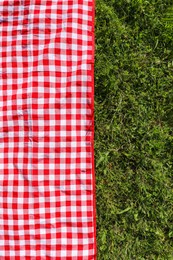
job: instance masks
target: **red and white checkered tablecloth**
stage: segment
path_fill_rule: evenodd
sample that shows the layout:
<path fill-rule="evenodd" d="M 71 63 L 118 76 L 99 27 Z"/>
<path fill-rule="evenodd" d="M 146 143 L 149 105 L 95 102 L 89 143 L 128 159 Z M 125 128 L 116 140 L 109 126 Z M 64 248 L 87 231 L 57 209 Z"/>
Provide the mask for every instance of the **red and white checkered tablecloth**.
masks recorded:
<path fill-rule="evenodd" d="M 93 144 L 94 134 L 94 0 L 0 0 L 0 7 L 0 260 L 22 260 L 26 259 L 39 260 L 55 259 L 70 260 L 96 260 L 96 229 L 95 196 L 94 157 L 94 148 Z"/>

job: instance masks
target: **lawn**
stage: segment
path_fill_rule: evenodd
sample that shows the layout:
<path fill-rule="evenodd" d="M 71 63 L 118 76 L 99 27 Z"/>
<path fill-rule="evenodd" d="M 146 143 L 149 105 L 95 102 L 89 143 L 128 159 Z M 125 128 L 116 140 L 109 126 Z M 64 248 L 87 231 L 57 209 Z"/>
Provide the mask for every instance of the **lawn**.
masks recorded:
<path fill-rule="evenodd" d="M 171 16 L 169 6 L 172 1 L 160 0 L 96 0 L 96 27 L 95 32 L 96 36 L 95 85 L 95 152 L 97 207 L 97 236 L 98 260 L 142 260 L 146 259 L 173 260 L 173 27 L 171 23 Z"/>

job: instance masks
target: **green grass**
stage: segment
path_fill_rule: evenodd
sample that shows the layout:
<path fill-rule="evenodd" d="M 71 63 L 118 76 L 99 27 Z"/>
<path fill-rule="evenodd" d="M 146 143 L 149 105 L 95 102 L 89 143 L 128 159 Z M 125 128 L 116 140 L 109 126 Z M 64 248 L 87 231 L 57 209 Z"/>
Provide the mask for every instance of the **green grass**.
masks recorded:
<path fill-rule="evenodd" d="M 96 51 L 95 74 L 95 142 L 97 201 L 97 232 L 98 260 L 126 260 L 130 259 L 139 260 L 150 259 L 167 260 L 173 260 L 173 27 L 168 26 L 164 18 L 171 1 L 161 0 L 97 0 L 96 7 Z"/>
<path fill-rule="evenodd" d="M 170 6 L 167 10 L 165 15 L 164 16 L 163 20 L 167 23 L 168 26 L 173 26 L 173 6 Z"/>

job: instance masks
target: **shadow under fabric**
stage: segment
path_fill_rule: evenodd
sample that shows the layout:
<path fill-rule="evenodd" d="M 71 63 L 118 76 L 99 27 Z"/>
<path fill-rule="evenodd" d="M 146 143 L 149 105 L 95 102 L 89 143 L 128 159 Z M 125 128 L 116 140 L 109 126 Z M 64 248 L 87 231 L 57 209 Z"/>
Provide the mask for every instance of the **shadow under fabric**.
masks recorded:
<path fill-rule="evenodd" d="M 15 260 L 33 259 L 92 260 L 96 259 L 96 220 L 95 197 L 94 150 L 94 7 L 94 0 L 1 0 L 0 5 L 0 259 Z"/>

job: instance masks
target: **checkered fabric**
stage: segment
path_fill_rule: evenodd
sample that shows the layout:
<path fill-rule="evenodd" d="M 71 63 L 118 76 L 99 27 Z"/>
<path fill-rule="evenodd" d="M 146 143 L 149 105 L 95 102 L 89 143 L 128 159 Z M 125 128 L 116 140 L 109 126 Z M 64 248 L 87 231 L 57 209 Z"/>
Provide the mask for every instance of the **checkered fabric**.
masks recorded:
<path fill-rule="evenodd" d="M 0 0 L 0 7 L 0 260 L 17 260 L 32 259 L 45 260 L 49 259 L 90 260 L 96 259 L 95 189 L 94 170 L 94 150 L 93 146 L 94 126 L 93 114 L 94 106 L 93 98 L 94 94 L 94 4 L 93 0 Z"/>

